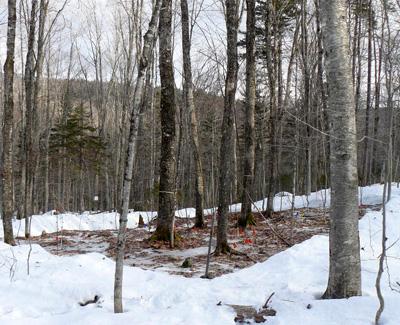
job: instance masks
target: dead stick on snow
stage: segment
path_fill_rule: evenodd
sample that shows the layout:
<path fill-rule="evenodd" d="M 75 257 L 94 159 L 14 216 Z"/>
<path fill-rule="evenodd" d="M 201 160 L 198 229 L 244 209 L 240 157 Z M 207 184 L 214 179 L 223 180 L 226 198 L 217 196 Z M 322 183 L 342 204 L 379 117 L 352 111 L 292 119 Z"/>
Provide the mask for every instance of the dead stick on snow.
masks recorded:
<path fill-rule="evenodd" d="M 263 306 L 263 308 L 268 308 L 268 304 L 275 293 L 274 291 L 268 298 Z"/>

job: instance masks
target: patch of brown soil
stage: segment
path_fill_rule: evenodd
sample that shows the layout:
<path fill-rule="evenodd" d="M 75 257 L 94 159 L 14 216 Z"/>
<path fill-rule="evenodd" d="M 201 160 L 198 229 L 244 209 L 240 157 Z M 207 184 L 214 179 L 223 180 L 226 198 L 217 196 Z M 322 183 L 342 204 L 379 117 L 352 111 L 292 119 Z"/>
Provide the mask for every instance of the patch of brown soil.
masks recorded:
<path fill-rule="evenodd" d="M 329 209 L 298 209 L 295 217 L 292 216 L 292 211 L 276 212 L 269 220 L 263 215 L 255 213 L 256 226 L 249 227 L 246 231 L 241 231 L 236 226 L 239 216 L 238 212 L 229 215 L 229 230 L 228 237 L 231 247 L 242 254 L 220 255 L 211 257 L 210 273 L 213 277 L 232 272 L 266 260 L 271 256 L 288 248 L 287 242 L 293 245 L 302 242 L 317 234 L 327 234 L 329 230 Z M 151 233 L 146 229 L 139 228 L 127 230 L 125 261 L 127 265 L 136 266 L 146 269 L 161 269 L 172 274 L 182 275 L 186 277 L 199 276 L 204 274 L 211 221 L 212 216 L 206 216 L 204 229 L 192 228 L 192 224 L 186 219 L 176 219 L 176 229 L 180 238 L 176 245 L 175 249 L 171 249 L 167 243 L 149 241 Z M 103 231 L 63 231 L 32 238 L 31 242 L 39 244 L 52 253 L 60 255 L 69 255 L 96 252 L 103 253 L 111 258 L 115 258 L 115 252 L 117 232 L 113 230 L 105 230 Z M 181 268 L 182 263 L 187 257 L 191 258 L 193 265 L 189 268 Z M 367 208 L 378 209 L 378 205 L 373 207 L 360 207 L 360 218 L 364 215 Z"/>

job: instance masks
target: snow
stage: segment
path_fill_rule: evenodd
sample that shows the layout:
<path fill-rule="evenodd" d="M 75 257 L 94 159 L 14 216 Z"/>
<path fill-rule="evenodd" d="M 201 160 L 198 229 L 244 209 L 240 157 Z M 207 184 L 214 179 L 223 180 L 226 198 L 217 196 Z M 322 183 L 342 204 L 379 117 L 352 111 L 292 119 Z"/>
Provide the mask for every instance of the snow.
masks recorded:
<path fill-rule="evenodd" d="M 36 236 L 41 235 L 43 231 L 47 233 L 51 233 L 61 230 L 99 230 L 118 229 L 119 223 L 119 214 L 115 212 L 108 212 L 96 213 L 86 212 L 81 214 L 75 213 L 69 213 L 55 214 L 55 210 L 43 214 L 32 216 L 31 225 L 31 235 Z M 294 206 L 296 209 L 305 208 L 321 208 L 330 206 L 330 189 L 311 193 L 309 196 L 303 195 L 295 196 L 295 202 Z M 381 199 L 382 185 L 377 184 L 359 189 L 360 204 L 368 205 L 372 205 L 381 203 Z M 274 211 L 282 211 L 292 209 L 293 194 L 286 192 L 280 192 L 274 196 Z M 130 211 L 128 215 L 128 228 L 133 228 L 137 227 L 140 214 L 146 224 L 157 215 L 157 212 L 141 211 Z M 175 211 L 176 217 L 190 219 L 195 217 L 195 208 L 185 208 Z M 23 236 L 25 227 L 24 220 L 13 219 L 13 227 L 15 236 Z M 267 199 L 255 202 L 252 207 L 253 212 L 264 211 L 267 205 Z M 230 205 L 230 212 L 239 212 L 241 208 L 241 203 Z M 204 209 L 206 215 L 212 214 L 216 208 Z M 0 238 L 3 238 L 3 230 L 0 226 Z"/>
<path fill-rule="evenodd" d="M 67 213 L 57 214 L 53 211 L 39 215 L 33 215 L 31 219 L 31 232 L 32 236 L 38 236 L 42 234 L 42 232 L 50 233 L 62 230 L 95 230 L 118 229 L 119 223 L 119 214 L 115 212 L 111 212 L 93 213 L 85 212 L 81 214 L 75 213 Z M 145 223 L 151 220 L 158 213 L 154 212 L 133 211 L 128 213 L 128 227 L 133 228 L 137 227 L 140 214 L 143 218 Z M 20 236 L 24 236 L 25 224 L 25 220 L 20 220 L 14 219 L 13 224 L 14 234 L 16 237 Z M 0 237 L 4 236 L 2 228 L 0 231 Z"/>
<path fill-rule="evenodd" d="M 381 242 L 381 211 L 369 211 L 360 222 L 363 297 L 337 300 L 318 300 L 327 285 L 328 271 L 328 236 L 319 235 L 312 238 L 251 267 L 210 280 L 169 275 L 160 271 L 147 271 L 133 267 L 125 267 L 123 292 L 125 313 L 113 315 L 113 290 L 114 262 L 99 253 L 61 257 L 48 254 L 41 246 L 33 245 L 30 261 L 30 276 L 27 275 L 27 258 L 30 247 L 26 245 L 11 247 L 0 242 L 0 324 L 7 324 L 143 324 L 234 324 L 235 312 L 227 304 L 251 305 L 257 308 L 261 307 L 269 295 L 275 291 L 271 305 L 277 312 L 277 316 L 268 319 L 267 324 L 276 325 L 295 325 L 301 323 L 309 325 L 361 325 L 372 324 L 378 304 L 374 288 Z M 394 187 L 391 200 L 387 205 L 388 268 L 392 287 L 400 290 L 400 259 L 400 190 Z M 385 309 L 382 317 L 383 325 L 398 325 L 400 321 L 400 293 L 390 289 L 387 269 L 382 279 L 382 287 L 385 300 Z M 383 186 L 375 185 L 363 189 L 364 204 L 368 202 L 379 203 Z M 101 295 L 101 303 L 82 307 L 77 302 L 93 298 L 95 294 Z M 309 204 L 317 203 L 318 197 L 316 193 L 309 200 Z M 222 300 L 223 306 L 216 306 Z M 306 309 L 309 303 L 312 309 Z"/>

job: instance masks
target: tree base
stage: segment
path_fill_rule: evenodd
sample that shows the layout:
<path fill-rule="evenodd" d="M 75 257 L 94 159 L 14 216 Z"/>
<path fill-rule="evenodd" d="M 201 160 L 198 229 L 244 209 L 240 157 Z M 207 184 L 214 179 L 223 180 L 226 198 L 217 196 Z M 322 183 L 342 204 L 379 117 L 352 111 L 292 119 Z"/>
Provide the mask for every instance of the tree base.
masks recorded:
<path fill-rule="evenodd" d="M 241 229 L 245 229 L 248 226 L 254 226 L 256 225 L 256 221 L 254 216 L 252 212 L 249 212 L 245 218 L 240 217 L 237 224 Z"/>
<path fill-rule="evenodd" d="M 193 228 L 198 229 L 203 229 L 205 226 L 205 224 L 203 220 L 199 221 L 201 220 L 196 220 L 195 225 L 194 224 Z"/>
<path fill-rule="evenodd" d="M 333 290 L 328 287 L 327 289 L 322 296 L 321 299 L 341 299 L 348 298 L 356 296 L 361 296 L 361 292 L 358 290 L 346 290 L 342 289 L 338 290 Z"/>
<path fill-rule="evenodd" d="M 217 256 L 224 254 L 230 254 L 232 252 L 232 248 L 226 243 L 222 243 L 224 244 L 218 244 L 214 252 L 214 255 Z"/>
<path fill-rule="evenodd" d="M 11 246 L 16 246 L 16 242 L 15 242 L 14 238 L 10 238 L 4 237 L 4 243 L 5 243 Z"/>
<path fill-rule="evenodd" d="M 165 227 L 157 227 L 156 231 L 152 234 L 149 240 L 152 242 L 159 241 L 170 242 L 171 238 L 171 234 L 169 228 Z M 182 237 L 179 233 L 175 232 L 174 235 L 174 241 L 175 243 L 179 243 L 182 239 Z"/>

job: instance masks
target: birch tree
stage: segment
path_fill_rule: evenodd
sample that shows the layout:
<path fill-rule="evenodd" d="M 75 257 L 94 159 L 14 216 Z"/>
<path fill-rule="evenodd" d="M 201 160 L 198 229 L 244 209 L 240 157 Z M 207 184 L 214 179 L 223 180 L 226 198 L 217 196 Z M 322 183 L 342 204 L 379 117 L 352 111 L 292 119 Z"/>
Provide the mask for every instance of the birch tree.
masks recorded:
<path fill-rule="evenodd" d="M 330 165 L 331 171 L 331 207 L 330 230 L 330 262 L 328 287 L 322 298 L 342 298 L 361 295 L 361 280 L 360 249 L 358 225 L 358 187 L 357 164 L 357 150 L 354 93 L 352 83 L 351 68 L 349 48 L 349 37 L 347 31 L 346 16 L 347 4 L 345 0 L 321 0 L 321 16 L 323 24 L 322 32 L 325 51 L 325 66 L 329 91 L 328 101 L 329 115 L 331 127 L 330 133 L 331 137 Z"/>
<path fill-rule="evenodd" d="M 141 53 L 133 100 L 130 122 L 130 126 L 128 146 L 126 157 L 124 175 L 122 195 L 122 203 L 120 209 L 120 223 L 117 241 L 117 248 L 116 265 L 114 285 L 114 313 L 123 313 L 122 296 L 123 268 L 124 254 L 126 238 L 127 219 L 131 186 L 132 182 L 133 166 L 136 153 L 137 143 L 137 138 L 139 118 L 142 108 L 142 98 L 144 90 L 144 84 L 149 61 L 153 51 L 157 30 L 157 24 L 159 16 L 161 0 L 157 0 L 154 5 L 151 18 L 148 29 L 144 37 L 143 47 Z"/>

